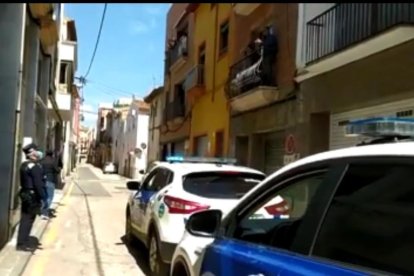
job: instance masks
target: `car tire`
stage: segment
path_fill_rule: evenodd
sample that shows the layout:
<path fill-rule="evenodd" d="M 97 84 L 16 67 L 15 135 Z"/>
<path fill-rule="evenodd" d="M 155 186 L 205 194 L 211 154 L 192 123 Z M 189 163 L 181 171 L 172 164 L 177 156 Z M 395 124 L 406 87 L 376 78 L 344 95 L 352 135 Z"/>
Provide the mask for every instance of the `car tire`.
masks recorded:
<path fill-rule="evenodd" d="M 128 211 L 126 216 L 125 229 L 125 238 L 128 243 L 133 243 L 135 240 L 134 236 L 132 232 L 132 228 L 131 217 L 129 211 Z"/>
<path fill-rule="evenodd" d="M 180 260 L 174 265 L 174 269 L 172 271 L 172 276 L 190 276 L 190 274 L 188 269 L 186 265 Z"/>
<path fill-rule="evenodd" d="M 150 275 L 153 276 L 165 276 L 169 274 L 168 265 L 164 263 L 161 257 L 160 250 L 160 243 L 157 232 L 154 230 L 155 231 L 151 231 L 151 234 L 149 239 L 148 254 L 148 260 L 150 271 Z"/>

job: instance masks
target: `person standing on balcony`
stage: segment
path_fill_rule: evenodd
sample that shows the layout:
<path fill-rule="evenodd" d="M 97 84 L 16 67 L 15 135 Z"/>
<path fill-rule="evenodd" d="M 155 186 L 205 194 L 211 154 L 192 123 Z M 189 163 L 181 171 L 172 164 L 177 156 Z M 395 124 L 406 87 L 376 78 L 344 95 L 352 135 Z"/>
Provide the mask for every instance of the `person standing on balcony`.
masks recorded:
<path fill-rule="evenodd" d="M 186 56 L 187 54 L 187 34 L 185 32 L 181 31 L 179 31 L 177 35 L 178 50 L 179 56 Z"/>
<path fill-rule="evenodd" d="M 268 25 L 265 30 L 263 36 L 262 42 L 263 50 L 263 84 L 271 86 L 277 86 L 276 75 L 275 65 L 278 51 L 278 42 L 272 26 Z"/>

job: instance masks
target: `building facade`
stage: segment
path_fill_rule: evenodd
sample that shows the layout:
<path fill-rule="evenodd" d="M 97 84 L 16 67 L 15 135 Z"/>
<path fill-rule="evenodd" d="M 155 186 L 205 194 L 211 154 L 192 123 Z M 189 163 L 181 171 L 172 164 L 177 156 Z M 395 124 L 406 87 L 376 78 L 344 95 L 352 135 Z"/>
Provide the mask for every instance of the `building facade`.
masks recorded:
<path fill-rule="evenodd" d="M 298 91 L 294 79 L 296 71 L 295 59 L 297 30 L 297 3 L 281 3 L 275 4 L 257 3 L 251 4 L 235 3 L 230 18 L 230 37 L 229 41 L 230 65 L 227 88 L 226 92 L 231 110 L 230 124 L 231 128 L 231 144 L 230 153 L 242 164 L 270 173 L 299 157 L 300 147 L 296 141 L 301 132 L 300 121 L 298 117 L 300 110 L 299 101 L 297 95 Z"/>
<path fill-rule="evenodd" d="M 103 169 L 104 163 L 112 161 L 111 158 L 112 152 L 111 153 L 112 122 L 112 115 L 110 115 L 112 112 L 112 104 L 101 103 L 98 108 L 96 139 L 95 154 L 95 161 L 94 165 Z"/>
<path fill-rule="evenodd" d="M 112 145 L 112 153 L 113 161 L 119 169 L 119 167 L 122 161 L 120 160 L 124 160 L 123 154 L 125 146 L 124 141 L 124 134 L 126 130 L 126 120 L 128 116 L 130 106 L 129 104 L 126 106 L 119 107 L 114 110 L 114 119 L 112 129 L 113 144 Z"/>
<path fill-rule="evenodd" d="M 325 150 L 353 146 L 358 142 L 358 138 L 345 136 L 344 128 L 352 120 L 385 116 L 400 117 L 413 117 L 414 107 L 414 81 L 412 77 L 414 61 L 411 57 L 414 46 L 414 28 L 408 24 L 413 22 L 414 3 L 352 3 L 346 4 L 324 3 L 322 4 L 299 4 L 297 60 L 298 73 L 296 80 L 300 84 L 303 103 L 304 121 L 307 125 L 307 135 L 303 137 L 305 146 L 304 153 L 309 154 Z"/>
<path fill-rule="evenodd" d="M 134 100 L 130 105 L 127 117 L 125 121 L 125 126 L 121 141 L 124 146 L 122 148 L 118 170 L 120 174 L 130 178 L 138 179 L 143 176 L 138 172 L 141 170 L 145 170 L 147 165 L 148 136 L 150 108 L 149 105 L 142 100 Z"/>
<path fill-rule="evenodd" d="M 163 104 L 164 102 L 162 124 L 160 130 L 161 156 L 163 160 L 167 155 L 180 154 L 188 154 L 189 148 L 190 123 L 191 109 L 185 94 L 184 85 L 186 74 L 192 69 L 194 64 L 193 59 L 193 45 L 188 42 L 193 40 L 193 14 L 186 12 L 190 4 L 185 3 L 172 4 L 167 16 L 166 44 L 165 59 L 164 82 Z"/>
<path fill-rule="evenodd" d="M 35 142 L 44 150 L 48 140 L 48 100 L 55 102 L 55 88 L 54 83 L 57 53 L 57 44 L 59 37 L 60 24 L 62 17 L 62 5 L 57 3 L 35 4 L 12 4 L 2 3 L 0 11 L 0 41 L 5 42 L 0 53 L 0 85 L 2 93 L 0 93 L 0 132 L 2 136 L 0 166 L 0 176 L 2 180 L 0 187 L 0 249 L 6 243 L 11 236 L 20 218 L 18 194 L 20 182 L 18 170 L 22 160 L 21 148 L 27 143 Z M 54 104 L 54 112 L 59 113 L 58 107 Z"/>
<path fill-rule="evenodd" d="M 198 156 L 226 156 L 228 152 L 229 122 L 229 109 L 225 92 L 229 67 L 229 47 L 230 15 L 232 11 L 232 4 L 191 4 L 189 10 L 193 15 L 194 25 L 192 39 L 192 52 L 194 64 L 188 73 L 185 82 L 185 91 L 187 99 L 191 107 L 190 155 Z"/>
<path fill-rule="evenodd" d="M 79 119 L 79 93 L 78 88 L 74 82 L 74 78 L 77 67 L 78 60 L 77 53 L 77 35 L 75 21 L 64 17 L 61 22 L 58 46 L 56 73 L 54 81 L 54 85 L 56 88 L 56 105 L 59 110 L 59 114 L 54 111 L 54 103 L 50 100 L 48 105 L 49 109 L 49 120 L 55 123 L 54 128 L 56 128 L 58 133 L 54 139 L 54 146 L 52 140 L 47 147 L 50 149 L 55 149 L 57 153 L 61 155 L 64 165 L 63 174 L 68 176 L 74 167 L 76 158 L 76 136 L 78 131 Z"/>
<path fill-rule="evenodd" d="M 150 94 L 145 97 L 144 100 L 150 107 L 150 113 L 148 135 L 148 139 L 147 162 L 148 164 L 154 161 L 161 160 L 160 143 L 160 128 L 162 123 L 163 113 L 163 99 L 162 94 L 163 96 L 164 87 L 161 86 L 152 90 Z"/>

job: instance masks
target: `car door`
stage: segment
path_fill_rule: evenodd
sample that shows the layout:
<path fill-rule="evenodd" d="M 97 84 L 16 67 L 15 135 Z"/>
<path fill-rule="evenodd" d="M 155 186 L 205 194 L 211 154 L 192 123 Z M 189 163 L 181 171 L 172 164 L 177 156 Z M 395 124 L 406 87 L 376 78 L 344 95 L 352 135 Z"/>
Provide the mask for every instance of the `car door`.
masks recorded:
<path fill-rule="evenodd" d="M 269 180 L 257 190 L 241 202 L 224 222 L 222 232 L 205 251 L 204 258 L 200 275 L 259 275 L 264 276 L 280 274 L 285 266 L 294 261 L 297 255 L 308 253 L 318 225 L 317 217 L 321 217 L 330 195 L 344 168 L 341 164 L 334 167 L 321 165 L 314 168 L 304 168 L 298 169 L 294 172 L 289 172 Z"/>
<path fill-rule="evenodd" d="M 171 177 L 171 173 L 168 169 L 164 168 L 159 168 L 156 176 L 153 182 L 147 188 L 149 193 L 151 193 L 151 197 L 150 197 L 143 214 L 143 228 L 148 229 L 150 223 L 153 216 L 154 216 L 154 212 L 158 215 L 158 206 L 165 188 L 169 182 Z"/>
<path fill-rule="evenodd" d="M 414 265 L 412 253 L 414 249 L 414 165 L 413 158 L 399 157 L 392 158 L 388 157 L 376 158 L 360 158 L 351 160 L 342 180 L 335 192 L 316 236 L 310 259 L 302 263 L 300 267 L 285 268 L 289 275 L 308 269 L 316 263 L 329 267 L 340 266 L 349 270 L 356 270 L 365 275 L 414 275 Z"/>
<path fill-rule="evenodd" d="M 144 180 L 139 190 L 134 197 L 134 203 L 133 214 L 135 227 L 141 234 L 145 233 L 146 228 L 144 227 L 145 217 L 146 211 L 150 201 L 155 192 L 151 190 L 151 188 L 156 179 L 159 169 L 160 168 L 156 168 L 152 170 Z"/>

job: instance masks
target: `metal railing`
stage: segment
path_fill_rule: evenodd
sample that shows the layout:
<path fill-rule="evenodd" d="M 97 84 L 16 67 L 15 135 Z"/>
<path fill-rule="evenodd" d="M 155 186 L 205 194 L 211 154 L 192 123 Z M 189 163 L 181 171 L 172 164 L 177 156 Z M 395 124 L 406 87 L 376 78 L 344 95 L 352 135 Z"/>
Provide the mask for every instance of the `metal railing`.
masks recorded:
<path fill-rule="evenodd" d="M 191 69 L 186 78 L 183 84 L 184 89 L 186 93 L 191 89 L 197 86 L 203 86 L 205 83 L 205 76 L 204 65 L 202 64 L 198 64 Z"/>
<path fill-rule="evenodd" d="M 227 91 L 229 97 L 232 98 L 244 93 L 264 83 L 263 82 L 263 70 L 262 66 L 263 56 L 263 49 L 260 49 L 246 56 L 239 61 L 234 64 L 230 67 L 229 77 L 229 81 Z"/>
<path fill-rule="evenodd" d="M 309 63 L 344 49 L 352 45 L 360 42 L 379 33 L 399 24 L 414 24 L 414 3 L 341 3 L 334 6 L 308 22 L 306 25 L 306 36 L 305 55 L 306 63 Z"/>
<path fill-rule="evenodd" d="M 177 98 L 176 98 L 171 102 L 167 103 L 166 108 L 166 121 L 169 121 L 179 117 L 184 117 L 185 115 L 185 104 L 184 104 Z"/>

